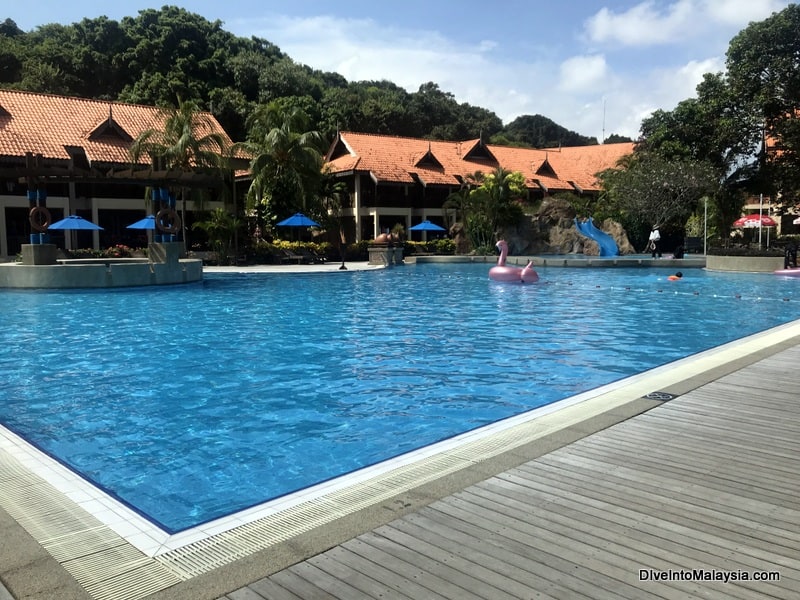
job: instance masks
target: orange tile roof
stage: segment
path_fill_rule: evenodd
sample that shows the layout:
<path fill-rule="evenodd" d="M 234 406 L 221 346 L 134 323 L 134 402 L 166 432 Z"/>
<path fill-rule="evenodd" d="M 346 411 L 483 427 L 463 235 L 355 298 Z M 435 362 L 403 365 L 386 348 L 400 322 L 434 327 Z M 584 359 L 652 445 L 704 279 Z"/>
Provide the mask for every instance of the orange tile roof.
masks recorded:
<path fill-rule="evenodd" d="M 164 124 L 161 110 L 155 107 L 0 89 L 0 160 L 17 162 L 28 152 L 42 155 L 44 159 L 70 160 L 66 147 L 82 147 L 91 162 L 131 164 L 128 154 L 131 139 L 135 139 L 141 132 L 150 129 L 158 129 Z M 230 143 L 230 139 L 211 113 L 200 113 L 207 117 L 212 128 Z M 109 124 L 109 118 L 113 119 L 113 124 Z"/>
<path fill-rule="evenodd" d="M 527 149 L 490 145 L 481 146 L 480 140 L 456 142 L 432 141 L 422 139 L 349 132 L 340 132 L 328 153 L 328 164 L 333 172 L 368 172 L 376 181 L 386 183 L 411 184 L 418 180 L 425 185 L 461 185 L 459 180 L 477 171 L 490 172 L 500 165 L 506 170 L 522 172 L 530 188 L 543 187 L 550 192 L 568 190 L 598 191 L 599 184 L 595 175 L 602 170 L 613 167 L 620 158 L 633 152 L 634 143 L 624 143 L 549 149 Z M 429 152 L 436 160 L 427 162 L 424 158 Z"/>

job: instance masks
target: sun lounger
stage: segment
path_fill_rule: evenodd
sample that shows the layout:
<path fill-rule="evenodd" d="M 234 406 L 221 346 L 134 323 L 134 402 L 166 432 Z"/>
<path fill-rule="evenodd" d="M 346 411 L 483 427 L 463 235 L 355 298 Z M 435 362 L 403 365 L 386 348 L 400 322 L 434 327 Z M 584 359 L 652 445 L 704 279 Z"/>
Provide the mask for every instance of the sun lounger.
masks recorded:
<path fill-rule="evenodd" d="M 310 262 L 306 258 L 305 256 L 296 253 L 285 248 L 282 252 L 284 256 L 282 262 L 287 263 L 293 263 L 302 264 Z"/>
<path fill-rule="evenodd" d="M 312 250 L 303 248 L 300 254 L 302 256 L 310 263 L 320 264 L 324 264 L 326 259 L 325 256 L 318 253 Z"/>

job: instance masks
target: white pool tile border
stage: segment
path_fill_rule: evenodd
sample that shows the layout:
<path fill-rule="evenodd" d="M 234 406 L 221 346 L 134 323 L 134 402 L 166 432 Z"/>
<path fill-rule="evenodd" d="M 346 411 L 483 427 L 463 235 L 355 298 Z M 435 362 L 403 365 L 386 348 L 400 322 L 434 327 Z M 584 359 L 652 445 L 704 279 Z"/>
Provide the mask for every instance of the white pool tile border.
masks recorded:
<path fill-rule="evenodd" d="M 16 459 L 22 466 L 48 483 L 65 496 L 144 554 L 151 557 L 175 550 L 277 513 L 297 505 L 362 483 L 393 470 L 457 448 L 469 442 L 483 439 L 524 423 L 552 414 L 588 400 L 646 383 L 643 394 L 656 389 L 659 379 L 674 380 L 674 369 L 681 368 L 681 379 L 687 378 L 687 369 L 700 373 L 710 368 L 710 364 L 731 360 L 730 353 L 738 357 L 800 334 L 800 321 L 796 321 L 656 368 L 483 427 L 323 483 L 171 535 L 39 450 L 11 431 L 0 425 L 0 449 Z"/>

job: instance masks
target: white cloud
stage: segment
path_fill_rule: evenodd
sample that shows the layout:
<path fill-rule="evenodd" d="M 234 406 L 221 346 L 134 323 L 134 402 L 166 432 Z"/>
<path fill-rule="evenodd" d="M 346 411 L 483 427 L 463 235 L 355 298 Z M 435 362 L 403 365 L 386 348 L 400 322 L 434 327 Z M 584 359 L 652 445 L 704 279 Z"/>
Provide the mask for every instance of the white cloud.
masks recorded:
<path fill-rule="evenodd" d="M 702 9 L 714 22 L 739 27 L 743 27 L 753 21 L 759 21 L 768 17 L 774 12 L 778 12 L 786 7 L 786 2 L 779 0 L 703 0 Z"/>
<path fill-rule="evenodd" d="M 572 56 L 561 63 L 558 89 L 567 92 L 581 92 L 602 87 L 608 74 L 605 58 L 601 55 Z"/>
<path fill-rule="evenodd" d="M 703 60 L 694 60 L 677 68 L 674 73 L 669 73 L 666 85 L 673 89 L 677 97 L 684 99 L 696 96 L 696 88 L 703 79 L 704 74 L 721 72 L 725 70 L 724 60 L 715 57 Z"/>
<path fill-rule="evenodd" d="M 483 41 L 476 47 L 462 47 L 435 32 L 423 31 L 411 31 L 381 26 L 368 19 L 340 19 L 329 17 L 317 17 L 307 19 L 271 18 L 256 34 L 270 40 L 280 40 L 280 49 L 297 61 L 325 71 L 335 71 L 351 81 L 388 79 L 410 91 L 415 91 L 421 84 L 431 81 L 437 82 L 444 91 L 449 89 L 446 83 L 460 78 L 468 67 L 480 71 L 490 68 L 485 56 L 494 46 L 493 42 Z"/>
<path fill-rule="evenodd" d="M 628 46 L 642 46 L 670 42 L 685 36 L 691 23 L 693 0 L 679 0 L 661 11 L 653 1 L 643 2 L 622 13 L 614 13 L 607 8 L 603 8 L 585 23 L 587 32 L 591 41 L 600 43 L 615 42 Z"/>
<path fill-rule="evenodd" d="M 636 137 L 642 120 L 650 116 L 654 111 L 661 109 L 669 111 L 675 108 L 679 102 L 696 96 L 696 88 L 706 73 L 715 73 L 723 69 L 723 63 L 718 59 L 710 59 L 703 61 L 694 61 L 671 68 L 654 69 L 645 77 L 627 78 L 608 93 L 607 110 L 607 122 L 611 128 L 606 129 L 607 134 L 614 133 Z"/>
<path fill-rule="evenodd" d="M 786 2 L 781 0 L 677 0 L 668 4 L 647 0 L 636 5 L 625 11 L 616 13 L 604 7 L 584 23 L 586 33 L 591 41 L 597 43 L 614 43 L 626 46 L 648 46 L 664 44 L 674 44 L 706 35 L 722 26 L 741 28 L 753 21 L 761 20 L 785 7 Z"/>

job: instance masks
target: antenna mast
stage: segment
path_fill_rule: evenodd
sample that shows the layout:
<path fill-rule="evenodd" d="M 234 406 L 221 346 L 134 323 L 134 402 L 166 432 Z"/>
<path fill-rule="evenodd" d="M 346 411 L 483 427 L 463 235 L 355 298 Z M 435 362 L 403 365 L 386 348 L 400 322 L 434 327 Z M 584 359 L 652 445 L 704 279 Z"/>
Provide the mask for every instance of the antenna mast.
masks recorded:
<path fill-rule="evenodd" d="M 604 96 L 603 101 L 603 109 L 602 130 L 602 137 L 600 143 L 603 144 L 605 140 L 605 129 L 606 107 L 606 100 Z"/>

